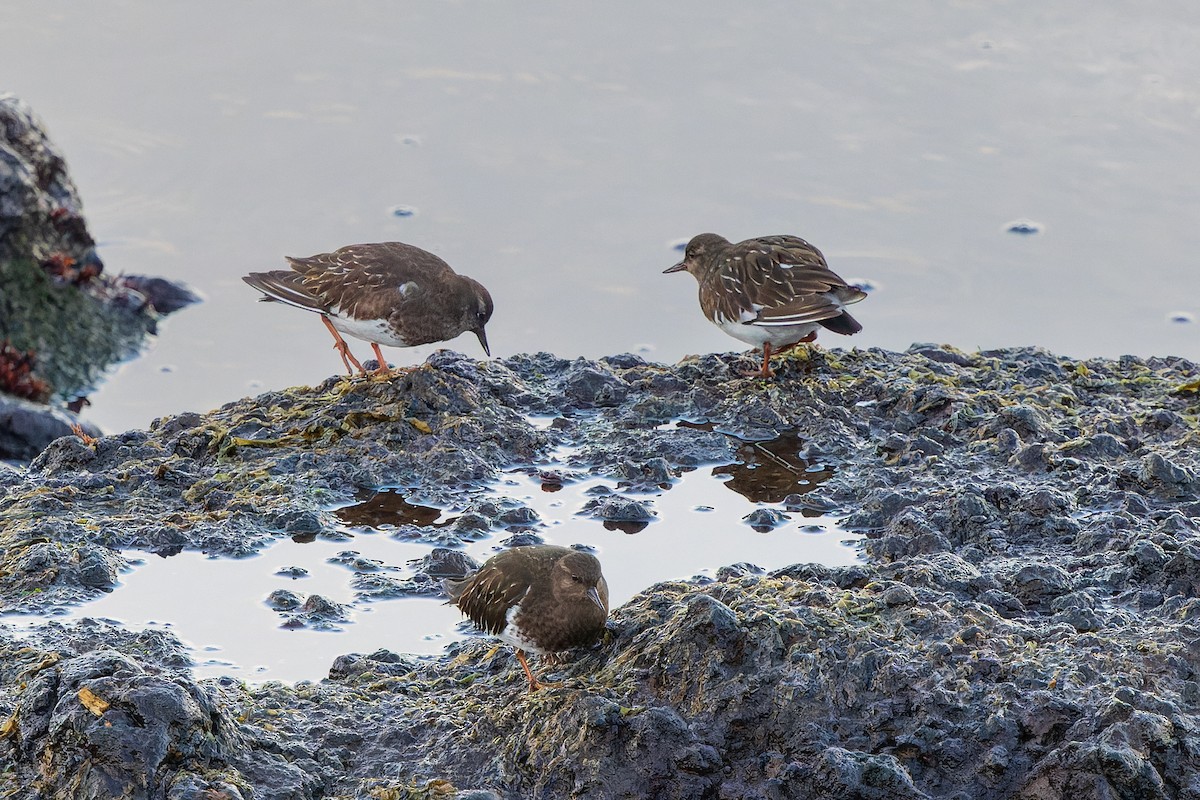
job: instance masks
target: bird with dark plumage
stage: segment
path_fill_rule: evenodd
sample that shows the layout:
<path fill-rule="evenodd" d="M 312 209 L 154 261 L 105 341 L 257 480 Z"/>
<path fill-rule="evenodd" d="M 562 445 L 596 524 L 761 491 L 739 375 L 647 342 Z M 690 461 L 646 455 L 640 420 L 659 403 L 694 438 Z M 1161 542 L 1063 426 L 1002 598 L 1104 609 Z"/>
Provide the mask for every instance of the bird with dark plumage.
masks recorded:
<path fill-rule="evenodd" d="M 260 300 L 280 302 L 320 314 L 348 371 L 367 372 L 352 354 L 341 333 L 370 342 L 378 362 L 377 374 L 388 373 L 388 366 L 378 345 L 408 347 L 450 340 L 467 331 L 475 333 L 486 355 L 490 353 L 484 329 L 494 310 L 490 294 L 479 282 L 456 273 L 443 259 L 418 247 L 398 242 L 347 245 L 331 253 L 301 258 L 287 257 L 291 269 L 248 274 L 242 280 L 265 295 Z"/>
<path fill-rule="evenodd" d="M 477 627 L 513 646 L 528 679 L 530 692 L 543 686 L 533 674 L 524 655 L 525 651 L 552 658 L 563 651 L 592 644 L 604 633 L 608 612 L 608 588 L 598 560 L 591 554 L 570 548 L 552 545 L 516 546 L 491 557 L 474 573 L 460 580 L 447 579 L 442 582 L 451 600 Z"/>
<path fill-rule="evenodd" d="M 863 328 L 844 308 L 863 299 L 867 294 L 830 270 L 821 251 L 803 239 L 787 235 L 762 236 L 734 244 L 717 234 L 705 233 L 693 237 L 686 246 L 684 259 L 663 272 L 689 271 L 698 281 L 700 307 L 707 318 L 722 330 L 740 341 L 762 347 L 763 363 L 758 376 L 771 377 L 770 358 L 802 342 L 814 341 L 819 327 L 850 336 Z"/>

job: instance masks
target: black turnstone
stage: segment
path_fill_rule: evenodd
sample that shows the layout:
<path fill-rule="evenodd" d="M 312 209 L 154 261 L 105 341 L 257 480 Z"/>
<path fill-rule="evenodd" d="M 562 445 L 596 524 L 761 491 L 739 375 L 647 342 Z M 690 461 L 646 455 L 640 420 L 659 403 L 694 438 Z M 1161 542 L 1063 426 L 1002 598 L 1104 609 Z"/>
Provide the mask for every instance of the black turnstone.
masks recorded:
<path fill-rule="evenodd" d="M 819 326 L 849 336 L 863 328 L 844 308 L 863 299 L 867 293 L 849 284 L 829 269 L 823 254 L 807 241 L 787 234 L 753 238 L 735 244 L 716 234 L 706 233 L 693 237 L 686 246 L 684 260 L 663 272 L 689 271 L 698 281 L 700 306 L 707 318 L 729 335 L 744 342 L 762 347 L 763 365 L 756 375 L 771 377 L 769 358 L 799 343 L 813 341 Z"/>
<path fill-rule="evenodd" d="M 450 340 L 467 331 L 475 332 L 485 353 L 490 355 L 484 327 L 494 311 L 490 293 L 477 281 L 458 274 L 441 258 L 417 247 L 399 242 L 348 245 L 330 253 L 301 258 L 286 258 L 292 269 L 249 274 L 242 279 L 265 295 L 261 300 L 281 302 L 320 314 L 349 372 L 352 365 L 365 374 L 363 367 L 352 354 L 339 332 L 370 342 L 378 362 L 377 373 L 389 371 L 379 345 L 406 347 Z"/>
<path fill-rule="evenodd" d="M 512 645 L 529 681 L 530 692 L 542 687 L 525 660 L 524 651 L 550 657 L 569 649 L 593 644 L 603 634 L 608 612 L 608 588 L 598 560 L 589 553 L 554 545 L 515 546 L 490 558 L 474 573 L 460 580 L 446 579 L 443 584 L 451 600 L 476 626 Z"/>

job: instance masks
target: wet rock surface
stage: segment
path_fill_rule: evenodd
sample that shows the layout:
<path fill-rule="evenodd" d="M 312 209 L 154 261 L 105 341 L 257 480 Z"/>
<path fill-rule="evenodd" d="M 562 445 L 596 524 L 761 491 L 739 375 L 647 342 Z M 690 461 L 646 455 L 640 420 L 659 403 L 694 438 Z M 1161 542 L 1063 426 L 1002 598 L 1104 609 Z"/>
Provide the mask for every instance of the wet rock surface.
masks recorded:
<path fill-rule="evenodd" d="M 83 216 L 81 200 L 67 168 L 66 160 L 30 107 L 14 95 L 0 93 L 0 287 L 0 345 L 8 345 L 7 361 L 18 359 L 32 370 L 18 379 L 0 358 L 0 458 L 28 460 L 55 438 L 66 434 L 74 418 L 61 409 L 47 407 L 42 400 L 69 401 L 87 395 L 113 364 L 136 355 L 163 316 L 201 299 L 184 285 L 155 277 L 115 276 L 105 272 Z M 40 401 L 20 405 L 10 395 Z"/>
<path fill-rule="evenodd" d="M 72 425 L 79 425 L 84 432 L 92 436 L 101 436 L 101 431 L 90 423 L 80 421 L 67 411 L 42 404 L 0 393 L 0 457 L 17 461 L 27 461 L 33 458 L 53 440 L 72 434 Z"/>
<path fill-rule="evenodd" d="M 535 354 L 482 363 L 445 351 L 393 382 L 331 380 L 318 387 L 273 392 L 87 444 L 74 437 L 57 440 L 24 470 L 0 470 L 0 602 L 6 608 L 46 610 L 111 588 L 129 550 L 195 548 L 230 557 L 258 551 L 280 536 L 334 536 L 333 507 L 382 486 L 409 486 L 412 502 L 467 510 L 442 528 L 414 525 L 450 545 L 469 537 L 530 538 L 536 519 L 489 496 L 488 483 L 568 442 L 579 447 L 572 470 L 657 482 L 701 464 L 727 463 L 737 447 L 723 432 L 754 440 L 793 431 L 805 444 L 804 459 L 832 467 L 827 479 L 788 504 L 847 513 L 845 524 L 866 533 L 864 564 L 843 569 L 801 564 L 771 572 L 733 564 L 713 580 L 658 583 L 613 612 L 605 640 L 546 675 L 559 684 L 530 696 L 509 651 L 477 637 L 453 644 L 441 658 L 422 659 L 386 651 L 341 656 L 321 683 L 247 685 L 231 679 L 195 681 L 184 650 L 167 632 L 132 633 L 99 623 L 49 624 L 19 639 L 0 626 L 0 796 L 312 798 L 320 797 L 1023 798 L 1200 796 L 1200 630 L 1200 465 L 1195 364 L 1172 358 L 1074 361 L 1033 348 L 969 354 L 929 344 L 906 351 L 813 351 L 782 359 L 774 382 L 738 377 L 745 355 L 709 355 L 666 367 L 626 355 L 595 362 Z M 280 612 L 336 621 L 338 611 L 295 590 L 276 597 Z M 416 569 L 430 587 L 458 563 L 433 555 Z M 367 581 L 393 577 L 348 553 L 346 565 Z"/>

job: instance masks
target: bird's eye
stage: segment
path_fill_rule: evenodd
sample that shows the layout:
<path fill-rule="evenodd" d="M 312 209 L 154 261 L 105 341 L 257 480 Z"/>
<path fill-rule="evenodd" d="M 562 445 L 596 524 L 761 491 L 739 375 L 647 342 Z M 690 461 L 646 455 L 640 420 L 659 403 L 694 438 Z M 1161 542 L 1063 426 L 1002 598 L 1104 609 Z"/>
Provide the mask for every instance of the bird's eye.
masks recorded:
<path fill-rule="evenodd" d="M 577 583 L 583 583 L 583 579 L 580 576 L 576 575 L 571 575 L 572 580 Z"/>

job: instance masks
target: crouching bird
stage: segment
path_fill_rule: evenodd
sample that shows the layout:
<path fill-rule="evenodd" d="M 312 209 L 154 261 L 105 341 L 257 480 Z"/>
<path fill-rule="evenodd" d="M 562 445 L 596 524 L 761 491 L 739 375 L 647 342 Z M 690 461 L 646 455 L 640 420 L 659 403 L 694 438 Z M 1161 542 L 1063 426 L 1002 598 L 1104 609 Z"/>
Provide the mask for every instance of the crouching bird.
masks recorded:
<path fill-rule="evenodd" d="M 476 572 L 462 579 L 446 579 L 442 582 L 451 600 L 478 628 L 513 646 L 528 679 L 530 692 L 542 687 L 525 658 L 525 651 L 553 659 L 565 650 L 594 644 L 603 634 L 608 613 L 608 588 L 598 560 L 589 553 L 555 545 L 515 546 L 488 559 Z"/>

